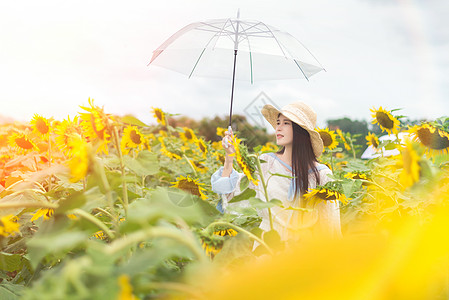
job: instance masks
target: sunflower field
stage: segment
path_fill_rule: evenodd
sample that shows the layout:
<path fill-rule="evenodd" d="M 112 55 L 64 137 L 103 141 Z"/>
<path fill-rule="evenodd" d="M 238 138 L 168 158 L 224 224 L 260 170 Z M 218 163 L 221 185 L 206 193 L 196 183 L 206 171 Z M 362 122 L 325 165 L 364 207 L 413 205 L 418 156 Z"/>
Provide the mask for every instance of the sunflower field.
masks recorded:
<path fill-rule="evenodd" d="M 251 207 L 235 207 L 221 212 L 221 196 L 211 191 L 210 176 L 225 162 L 221 142 L 211 142 L 198 135 L 195 128 L 172 127 L 168 121 L 170 114 L 158 108 L 151 109 L 156 125 L 149 125 L 131 116 L 113 116 L 89 100 L 78 115 L 61 121 L 37 115 L 27 124 L 7 124 L 0 128 L 0 161 L 2 168 L 0 181 L 0 299 L 336 299 L 448 299 L 449 290 L 449 118 L 444 117 L 410 127 L 401 125 L 401 117 L 382 107 L 372 109 L 372 121 L 394 138 L 382 141 L 372 132 L 366 136 L 367 145 L 374 149 L 375 157 L 368 160 L 357 158 L 353 135 L 338 130 L 317 128 L 326 147 L 319 161 L 331 167 L 333 181 L 309 191 L 303 197 L 309 201 L 340 201 L 343 238 L 337 239 L 306 235 L 308 228 L 304 226 L 304 238 L 287 246 L 275 232 L 260 232 L 257 210 L 282 205 L 275 199 L 265 202 L 255 198 L 248 182 L 267 184 L 258 174 L 261 153 L 278 151 L 272 142 L 248 150 L 239 134 L 233 141 L 236 148 L 235 169 L 247 175 L 239 187 L 244 191 L 231 201 L 250 200 Z M 225 128 L 216 128 L 217 136 L 223 136 Z M 252 252 L 254 240 L 261 245 Z"/>

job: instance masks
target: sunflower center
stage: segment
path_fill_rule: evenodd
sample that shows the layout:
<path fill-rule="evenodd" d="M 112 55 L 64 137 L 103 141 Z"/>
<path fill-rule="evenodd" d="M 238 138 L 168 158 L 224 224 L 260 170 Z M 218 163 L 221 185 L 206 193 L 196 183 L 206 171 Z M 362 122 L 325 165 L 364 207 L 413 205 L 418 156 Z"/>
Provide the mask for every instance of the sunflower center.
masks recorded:
<path fill-rule="evenodd" d="M 428 147 L 435 150 L 441 150 L 445 149 L 449 147 L 449 138 L 445 136 L 441 136 L 438 131 L 439 130 L 436 130 L 432 133 L 429 128 L 420 128 L 417 132 L 419 138 L 422 143 L 423 144 Z"/>
<path fill-rule="evenodd" d="M 41 119 L 38 119 L 36 122 L 36 129 L 42 134 L 47 134 L 49 130 L 49 127 L 45 121 Z"/>
<path fill-rule="evenodd" d="M 199 189 L 196 183 L 192 181 L 185 180 L 181 180 L 178 184 L 178 188 L 194 195 L 201 197 L 201 195 L 199 191 Z"/>
<path fill-rule="evenodd" d="M 188 140 L 192 139 L 192 135 L 190 131 L 191 130 L 188 130 L 185 132 L 185 136 Z"/>
<path fill-rule="evenodd" d="M 130 133 L 130 138 L 133 143 L 137 144 L 141 144 L 142 140 L 141 142 L 141 136 L 134 130 L 133 129 Z"/>
<path fill-rule="evenodd" d="M 322 199 L 325 200 L 335 200 L 336 198 L 336 196 L 334 195 L 329 195 L 327 191 L 321 191 L 317 193 L 317 196 Z"/>
<path fill-rule="evenodd" d="M 376 112 L 376 118 L 380 126 L 381 126 L 387 129 L 392 129 L 394 126 L 394 121 L 391 119 L 390 119 L 389 115 L 384 112 L 379 112 Z"/>
<path fill-rule="evenodd" d="M 200 141 L 199 146 L 200 149 L 203 153 L 206 152 L 206 149 L 203 143 L 201 142 Z"/>
<path fill-rule="evenodd" d="M 321 132 L 319 133 L 323 142 L 323 144 L 325 147 L 329 147 L 332 144 L 333 140 L 331 135 L 327 132 Z"/>
<path fill-rule="evenodd" d="M 15 141 L 16 143 L 20 148 L 28 150 L 33 148 L 33 144 L 24 137 L 19 137 L 21 138 L 16 138 Z"/>
<path fill-rule="evenodd" d="M 155 113 L 158 120 L 162 120 L 162 115 L 161 111 L 157 110 L 156 109 Z"/>

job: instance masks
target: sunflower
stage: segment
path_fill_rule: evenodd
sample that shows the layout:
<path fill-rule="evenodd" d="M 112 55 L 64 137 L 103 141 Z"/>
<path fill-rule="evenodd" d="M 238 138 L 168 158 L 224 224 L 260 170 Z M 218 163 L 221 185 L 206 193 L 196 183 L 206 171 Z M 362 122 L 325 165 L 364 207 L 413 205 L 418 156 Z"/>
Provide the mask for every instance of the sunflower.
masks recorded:
<path fill-rule="evenodd" d="M 34 132 L 43 137 L 47 137 L 49 136 L 50 128 L 50 124 L 49 120 L 37 114 L 35 114 L 30 122 L 32 126 Z"/>
<path fill-rule="evenodd" d="M 262 146 L 261 151 L 262 153 L 269 152 L 275 152 L 279 150 L 279 148 L 276 144 L 269 142 L 266 143 L 266 144 Z"/>
<path fill-rule="evenodd" d="M 30 221 L 34 221 L 40 218 L 41 217 L 43 217 L 44 220 L 49 220 L 52 215 L 54 214 L 54 210 L 50 208 L 40 208 L 34 213 Z"/>
<path fill-rule="evenodd" d="M 206 189 L 202 187 L 205 184 L 201 183 L 200 183 L 198 179 L 193 179 L 188 176 L 187 177 L 181 176 L 176 178 L 176 182 L 170 182 L 173 184 L 172 186 L 187 192 L 193 195 L 199 196 L 202 200 L 207 200 L 207 196 L 202 192 Z"/>
<path fill-rule="evenodd" d="M 401 155 L 401 160 L 399 164 L 403 166 L 402 171 L 399 176 L 399 180 L 402 185 L 406 188 L 411 186 L 418 182 L 420 178 L 420 172 L 421 168 L 419 163 L 421 159 L 415 146 L 409 139 L 404 141 L 404 146 L 400 149 Z"/>
<path fill-rule="evenodd" d="M 445 153 L 449 153 L 449 133 L 438 128 L 428 123 L 420 125 L 416 125 L 409 130 L 415 137 L 413 138 L 418 141 L 426 147 L 428 152 L 432 155 L 447 152 Z"/>
<path fill-rule="evenodd" d="M 120 287 L 120 291 L 118 296 L 117 299 L 124 300 L 135 300 L 139 299 L 133 294 L 133 288 L 130 282 L 130 278 L 127 274 L 123 274 L 118 277 L 118 286 Z"/>
<path fill-rule="evenodd" d="M 338 141 L 337 141 L 335 132 L 327 128 L 321 129 L 317 127 L 316 129 L 320 135 L 321 138 L 323 142 L 324 147 L 330 149 L 328 150 L 332 150 L 336 148 L 338 144 Z"/>
<path fill-rule="evenodd" d="M 175 153 L 168 150 L 166 146 L 164 141 L 164 137 L 159 137 L 158 139 L 161 145 L 161 153 L 170 158 L 173 158 L 179 160 L 181 159 L 181 156 Z"/>
<path fill-rule="evenodd" d="M 201 173 L 206 173 L 208 170 L 209 169 L 200 162 L 196 160 L 193 160 L 191 161 L 195 170 Z"/>
<path fill-rule="evenodd" d="M 187 127 L 183 127 L 183 132 L 180 132 L 179 134 L 181 139 L 185 142 L 194 142 L 196 140 L 196 136 L 193 130 Z"/>
<path fill-rule="evenodd" d="M 156 117 L 157 122 L 163 126 L 165 126 L 167 125 L 166 120 L 166 115 L 160 108 L 156 108 L 152 107 L 153 108 L 152 112 L 153 112 L 155 119 Z"/>
<path fill-rule="evenodd" d="M 87 175 L 90 169 L 90 147 L 88 143 L 84 139 L 77 135 L 73 135 L 69 140 L 70 142 L 68 146 L 71 150 L 71 159 L 66 162 L 69 168 L 70 168 L 71 178 L 70 180 L 73 182 L 77 182 L 83 178 Z"/>
<path fill-rule="evenodd" d="M 352 150 L 351 149 L 351 147 L 348 143 L 346 139 L 345 134 L 341 131 L 343 130 L 337 129 L 336 130 L 336 131 L 339 137 L 344 145 L 345 149 L 348 151 Z"/>
<path fill-rule="evenodd" d="M 13 215 L 7 215 L 0 218 L 0 236 L 8 237 L 9 236 L 13 236 L 20 233 L 20 224 L 17 223 L 17 217 Z"/>
<path fill-rule="evenodd" d="M 37 149 L 37 147 L 30 137 L 27 134 L 23 133 L 14 133 L 8 138 L 8 142 L 10 146 L 17 150 L 21 153 L 25 153 Z"/>
<path fill-rule="evenodd" d="M 334 202 L 338 200 L 344 204 L 348 203 L 348 200 L 345 195 L 336 190 L 332 189 L 328 187 L 318 186 L 317 188 L 310 190 L 305 194 L 304 195 L 304 199 L 308 200 L 323 201 L 327 202 L 328 201 Z"/>
<path fill-rule="evenodd" d="M 108 155 L 108 145 L 111 140 L 111 128 L 113 120 L 112 116 L 110 114 L 106 114 L 103 109 L 99 107 L 94 105 L 94 100 L 89 98 L 89 103 L 90 107 L 79 106 L 83 109 L 88 112 L 84 113 L 80 113 L 81 119 L 81 125 L 83 128 L 86 136 L 91 142 L 97 141 L 100 143 L 97 149 L 97 152 L 102 152 Z"/>
<path fill-rule="evenodd" d="M 354 172 L 349 172 L 344 175 L 344 179 L 345 178 L 357 180 L 358 179 L 364 180 L 368 180 L 367 174 L 362 172 L 357 172 L 358 171 Z"/>
<path fill-rule="evenodd" d="M 71 138 L 76 137 L 83 136 L 83 128 L 79 122 L 78 116 L 75 116 L 72 121 L 69 117 L 58 124 L 55 127 L 56 138 L 55 138 L 58 148 L 62 151 L 67 155 L 69 154 L 71 150 L 69 146 L 71 143 Z"/>
<path fill-rule="evenodd" d="M 216 135 L 222 137 L 224 137 L 225 133 L 226 130 L 227 132 L 227 129 L 226 128 L 218 127 L 217 127 L 216 131 Z"/>
<path fill-rule="evenodd" d="M 210 244 L 204 241 L 202 241 L 202 247 L 208 257 L 213 258 L 221 251 L 222 247 L 222 245 L 218 246 L 216 245 Z"/>
<path fill-rule="evenodd" d="M 225 160 L 225 155 L 219 151 L 214 151 L 212 154 L 220 164 L 224 164 Z"/>
<path fill-rule="evenodd" d="M 378 124 L 382 131 L 387 131 L 389 135 L 390 134 L 397 134 L 399 131 L 400 121 L 391 114 L 391 112 L 386 110 L 381 107 L 378 108 L 380 109 L 370 109 L 371 112 L 373 112 L 372 117 L 373 117 L 372 124 Z"/>
<path fill-rule="evenodd" d="M 379 146 L 379 141 L 378 137 L 374 134 L 370 132 L 365 138 L 366 138 L 367 142 L 366 144 L 369 146 L 371 146 L 375 149 L 377 150 Z"/>
<path fill-rule="evenodd" d="M 251 181 L 256 185 L 258 185 L 258 180 L 253 177 L 253 174 L 255 170 L 255 168 L 252 162 L 248 156 L 248 151 L 246 147 L 236 135 L 234 135 L 232 141 L 232 145 L 233 145 L 235 149 L 235 153 L 231 154 L 231 156 L 235 156 L 237 163 L 242 171 L 247 177 L 250 181 Z"/>
<path fill-rule="evenodd" d="M 207 145 L 203 139 L 199 138 L 198 140 L 198 137 L 195 141 L 195 142 L 199 149 L 203 157 L 205 158 L 208 152 L 208 148 Z"/>
<path fill-rule="evenodd" d="M 215 235 L 224 236 L 235 236 L 239 233 L 238 232 L 231 228 L 229 228 L 227 229 L 219 230 L 214 232 Z"/>
<path fill-rule="evenodd" d="M 211 144 L 212 148 L 216 150 L 218 150 L 222 149 L 222 142 L 220 141 L 213 141 Z"/>
<path fill-rule="evenodd" d="M 121 147 L 122 153 L 127 154 L 128 154 L 130 150 L 129 148 L 140 150 L 142 150 L 149 147 L 149 145 L 144 136 L 139 130 L 136 126 L 132 126 L 128 125 L 124 130 L 123 132 L 123 136 L 121 142 Z"/>

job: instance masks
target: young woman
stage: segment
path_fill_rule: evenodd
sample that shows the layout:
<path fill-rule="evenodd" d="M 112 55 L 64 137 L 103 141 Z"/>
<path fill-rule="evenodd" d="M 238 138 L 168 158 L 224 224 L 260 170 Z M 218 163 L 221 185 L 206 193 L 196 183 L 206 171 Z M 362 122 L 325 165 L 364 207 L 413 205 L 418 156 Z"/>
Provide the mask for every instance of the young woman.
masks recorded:
<path fill-rule="evenodd" d="M 271 208 L 273 228 L 280 234 L 282 240 L 296 240 L 303 234 L 313 232 L 337 237 L 341 235 L 339 206 L 337 202 L 329 202 L 307 203 L 302 196 L 308 189 L 312 189 L 331 180 L 327 175 L 332 173 L 327 166 L 318 163 L 317 159 L 323 151 L 323 143 L 319 134 L 315 129 L 316 123 L 316 113 L 303 102 L 294 102 L 279 110 L 270 105 L 265 105 L 262 110 L 263 115 L 276 131 L 276 144 L 283 147 L 279 152 L 262 154 L 260 158 L 263 162 L 261 166 L 264 178 L 268 183 L 267 190 L 269 199 L 281 199 L 284 208 L 276 206 Z M 229 156 L 236 151 L 232 145 L 228 146 L 226 141 L 232 138 L 232 132 L 226 132 L 222 142 L 226 155 L 224 166 L 215 172 L 211 177 L 212 189 L 222 195 L 224 210 L 229 205 L 250 206 L 247 200 L 230 205 L 228 201 L 241 192 L 239 188 L 239 182 L 244 175 L 237 172 L 232 168 L 234 156 Z M 270 220 L 268 209 L 258 210 L 262 220 L 260 228 L 265 231 L 271 230 Z M 261 182 L 257 186 L 251 185 L 256 191 L 256 197 L 267 202 Z M 309 212 L 302 212 L 294 208 L 309 208 Z M 294 178 L 278 176 L 272 174 L 286 175 Z"/>

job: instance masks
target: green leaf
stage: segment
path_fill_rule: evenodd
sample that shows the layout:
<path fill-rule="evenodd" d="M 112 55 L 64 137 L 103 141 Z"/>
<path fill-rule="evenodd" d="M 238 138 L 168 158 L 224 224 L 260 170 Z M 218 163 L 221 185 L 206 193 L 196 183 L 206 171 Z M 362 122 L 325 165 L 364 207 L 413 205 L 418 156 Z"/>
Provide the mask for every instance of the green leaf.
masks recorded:
<path fill-rule="evenodd" d="M 72 209 L 79 208 L 85 204 L 86 202 L 86 197 L 84 193 L 82 192 L 74 192 L 66 198 L 61 199 L 59 203 L 59 206 L 55 211 L 56 214 L 60 214 Z"/>
<path fill-rule="evenodd" d="M 282 206 L 282 201 L 281 201 L 277 199 L 273 199 L 267 202 L 261 200 L 253 197 L 254 198 L 250 198 L 249 201 L 252 207 L 258 209 L 270 208 L 276 206 Z"/>
<path fill-rule="evenodd" d="M 122 122 L 130 125 L 134 125 L 144 127 L 148 127 L 150 126 L 146 124 L 141 121 L 132 115 L 126 115 L 120 119 Z"/>
<path fill-rule="evenodd" d="M 290 206 L 284 209 L 287 210 L 293 210 L 295 211 L 310 212 L 314 210 L 310 208 L 306 208 L 294 207 Z"/>
<path fill-rule="evenodd" d="M 22 256 L 18 254 L 13 254 L 0 252 L 0 270 L 11 272 L 21 269 L 22 265 L 23 265 Z"/>
<path fill-rule="evenodd" d="M 268 172 L 273 176 L 277 176 L 291 179 L 295 177 L 293 177 L 291 176 L 278 173 L 274 173 Z"/>
<path fill-rule="evenodd" d="M 240 190 L 243 191 L 248 187 L 249 183 L 249 181 L 247 177 L 245 176 L 241 179 L 240 184 Z"/>
<path fill-rule="evenodd" d="M 159 170 L 159 162 L 157 158 L 157 154 L 147 151 L 140 151 L 136 159 L 126 155 L 123 158 L 125 166 L 127 167 L 138 176 L 144 176 L 156 174 Z"/>
<path fill-rule="evenodd" d="M 20 296 L 21 292 L 26 288 L 22 285 L 14 284 L 7 283 L 9 282 L 3 282 L 1 283 L 0 284 L 0 299 L 5 300 L 13 300 L 20 299 Z"/>
<path fill-rule="evenodd" d="M 29 240 L 28 245 L 29 255 L 31 263 L 34 269 L 40 261 L 48 254 L 56 254 L 61 251 L 65 251 L 70 250 L 83 243 L 87 240 L 89 236 L 85 232 L 75 231 L 72 232 L 64 230 L 64 231 L 54 233 L 46 235 L 36 235 L 33 239 Z"/>
<path fill-rule="evenodd" d="M 246 188 L 242 193 L 238 195 L 233 197 L 229 202 L 230 203 L 240 202 L 240 201 L 249 199 L 250 198 L 255 196 L 256 195 L 256 191 L 250 188 Z"/>
<path fill-rule="evenodd" d="M 266 244 L 272 248 L 281 249 L 283 248 L 283 243 L 278 232 L 274 230 L 270 230 L 270 231 L 264 233 L 263 235 L 263 239 Z"/>
<path fill-rule="evenodd" d="M 355 180 L 347 181 L 346 182 L 342 184 L 343 194 L 344 194 L 348 197 L 352 197 L 351 196 L 355 191 L 360 190 L 360 189 L 362 185 L 362 181 L 358 179 Z"/>

